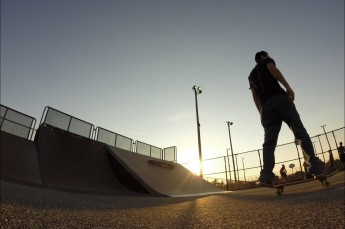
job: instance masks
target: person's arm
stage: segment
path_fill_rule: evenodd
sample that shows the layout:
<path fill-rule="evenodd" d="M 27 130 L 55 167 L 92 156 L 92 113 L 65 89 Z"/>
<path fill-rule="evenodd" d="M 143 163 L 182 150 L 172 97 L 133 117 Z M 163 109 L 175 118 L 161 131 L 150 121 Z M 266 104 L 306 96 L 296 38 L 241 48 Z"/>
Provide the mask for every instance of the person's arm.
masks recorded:
<path fill-rule="evenodd" d="M 259 112 L 260 112 L 261 107 L 259 99 L 257 95 L 254 87 L 253 86 L 249 89 L 251 89 L 254 102 Z"/>
<path fill-rule="evenodd" d="M 286 91 L 287 94 L 291 102 L 295 101 L 294 100 L 294 92 L 280 71 L 275 65 L 275 64 L 271 62 L 267 64 L 267 67 L 274 78 L 276 79 L 285 87 Z"/>

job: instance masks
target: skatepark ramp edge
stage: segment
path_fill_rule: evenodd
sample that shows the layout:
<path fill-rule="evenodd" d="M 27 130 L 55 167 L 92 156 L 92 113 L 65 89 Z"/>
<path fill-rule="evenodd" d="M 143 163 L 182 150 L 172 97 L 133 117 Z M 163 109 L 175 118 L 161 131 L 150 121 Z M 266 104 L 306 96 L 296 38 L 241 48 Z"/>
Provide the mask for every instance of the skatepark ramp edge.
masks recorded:
<path fill-rule="evenodd" d="M 50 188 L 92 192 L 133 194 L 137 193 L 162 196 L 207 195 L 213 193 L 223 192 L 223 191 L 206 181 L 195 175 L 179 164 L 158 159 L 121 149 L 84 137 L 66 131 L 46 124 L 40 126 L 34 142 L 26 139 L 20 138 L 11 134 L 1 131 L 1 175 L 2 177 L 44 186 Z M 169 163 L 175 166 L 173 169 L 166 168 L 148 163 L 153 160 L 162 163 Z"/>

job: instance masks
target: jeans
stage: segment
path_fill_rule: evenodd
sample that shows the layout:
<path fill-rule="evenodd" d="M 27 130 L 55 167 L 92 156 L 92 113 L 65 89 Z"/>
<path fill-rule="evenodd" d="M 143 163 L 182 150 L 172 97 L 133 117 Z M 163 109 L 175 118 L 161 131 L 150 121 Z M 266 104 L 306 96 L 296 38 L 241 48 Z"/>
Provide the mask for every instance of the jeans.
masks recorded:
<path fill-rule="evenodd" d="M 287 124 L 292 131 L 296 139 L 299 143 L 302 149 L 303 154 L 306 164 L 313 164 L 317 162 L 311 140 L 308 134 L 301 121 L 298 113 L 294 104 L 295 103 L 290 102 L 287 95 L 277 95 L 265 101 L 262 105 L 260 112 L 261 118 L 261 122 L 264 129 L 265 134 L 263 148 L 263 169 L 260 174 L 263 176 L 267 175 L 267 177 L 271 179 L 273 175 L 272 171 L 275 165 L 275 158 L 274 154 L 277 143 L 278 137 L 281 127 L 283 121 Z"/>

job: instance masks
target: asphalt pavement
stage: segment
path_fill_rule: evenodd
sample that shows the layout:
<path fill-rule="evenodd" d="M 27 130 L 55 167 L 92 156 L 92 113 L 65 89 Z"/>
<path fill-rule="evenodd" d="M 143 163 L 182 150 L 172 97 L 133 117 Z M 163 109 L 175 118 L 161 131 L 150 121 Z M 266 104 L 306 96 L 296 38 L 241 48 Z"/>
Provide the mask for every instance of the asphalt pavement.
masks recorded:
<path fill-rule="evenodd" d="M 7 228 L 199 228 L 311 228 L 345 228 L 345 172 L 341 171 L 328 179 L 332 183 L 328 188 L 321 187 L 319 182 L 315 181 L 286 187 L 283 196 L 277 196 L 275 189 L 267 188 L 258 188 L 213 195 L 182 197 L 154 197 L 148 194 L 128 194 L 107 195 L 96 193 L 82 193 L 48 189 L 20 184 L 1 180 L 1 209 L 0 228 Z"/>

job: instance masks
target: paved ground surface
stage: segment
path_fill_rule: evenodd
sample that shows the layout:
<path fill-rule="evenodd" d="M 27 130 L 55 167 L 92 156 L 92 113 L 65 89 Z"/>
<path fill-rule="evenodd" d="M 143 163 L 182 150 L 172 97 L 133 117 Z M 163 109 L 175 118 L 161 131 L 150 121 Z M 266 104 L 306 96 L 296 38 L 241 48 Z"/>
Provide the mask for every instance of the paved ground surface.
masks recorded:
<path fill-rule="evenodd" d="M 16 184 L 1 180 L 1 213 L 0 224 L 1 228 L 199 228 L 331 228 L 344 228 L 345 224 L 345 172 L 341 171 L 329 179 L 332 185 L 327 188 L 322 188 L 317 181 L 287 187 L 283 196 L 276 196 L 275 189 L 265 188 L 260 188 L 206 196 L 177 198 L 173 197 L 153 197 L 142 195 L 104 195 L 73 193 L 44 189 Z"/>

